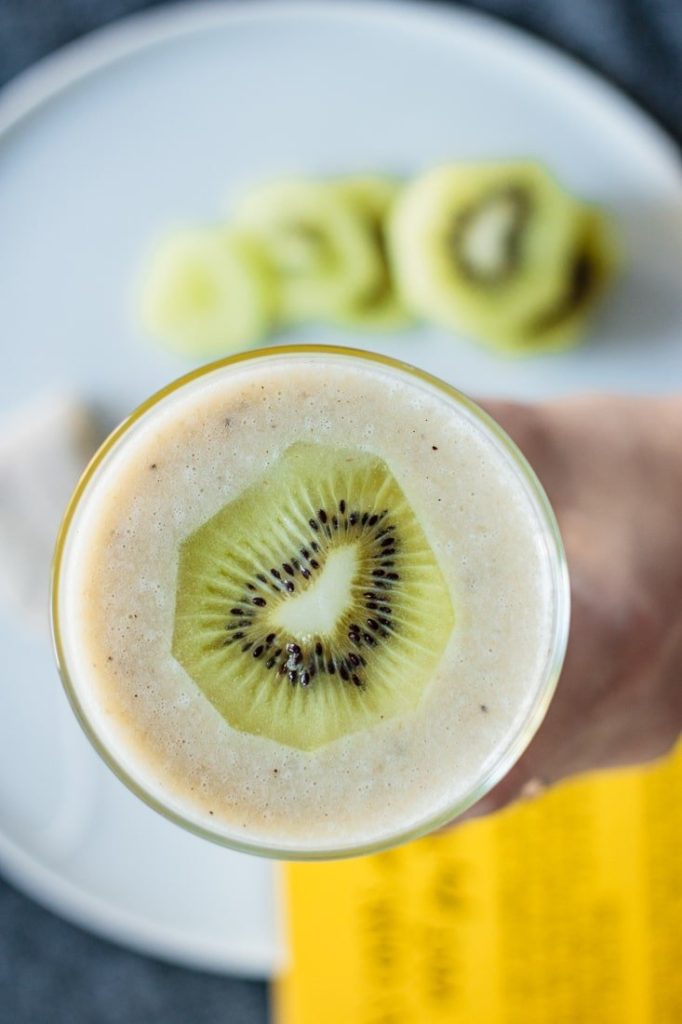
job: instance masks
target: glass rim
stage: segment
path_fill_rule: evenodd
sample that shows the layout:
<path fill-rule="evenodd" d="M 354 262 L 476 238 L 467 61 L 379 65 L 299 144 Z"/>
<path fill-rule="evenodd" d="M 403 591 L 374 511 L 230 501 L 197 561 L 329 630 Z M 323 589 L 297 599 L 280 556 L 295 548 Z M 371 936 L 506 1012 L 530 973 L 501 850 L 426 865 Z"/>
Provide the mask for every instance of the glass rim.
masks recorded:
<path fill-rule="evenodd" d="M 449 824 L 491 791 L 519 759 L 542 723 L 556 688 L 565 656 L 570 622 L 570 585 L 563 543 L 554 512 L 536 474 L 516 444 L 486 411 L 455 387 L 424 370 L 390 356 L 345 346 L 293 344 L 242 352 L 203 365 L 165 385 L 136 407 L 107 437 L 89 461 L 70 498 L 58 532 L 52 564 L 50 587 L 50 620 L 53 650 L 63 687 L 81 728 L 100 757 L 123 784 L 155 811 L 191 833 L 232 850 L 280 860 L 319 861 L 364 855 L 379 852 L 418 838 Z M 514 731 L 494 763 L 465 796 L 449 803 L 445 808 L 408 827 L 365 843 L 306 849 L 281 846 L 227 836 L 180 813 L 152 793 L 120 763 L 102 739 L 84 709 L 71 678 L 61 627 L 60 594 L 66 544 L 72 523 L 94 477 L 106 458 L 144 417 L 167 398 L 196 381 L 241 363 L 282 357 L 315 355 L 345 357 L 381 365 L 421 381 L 464 409 L 495 440 L 521 476 L 543 529 L 551 568 L 552 594 L 555 602 L 553 632 L 542 680 L 521 725 Z"/>

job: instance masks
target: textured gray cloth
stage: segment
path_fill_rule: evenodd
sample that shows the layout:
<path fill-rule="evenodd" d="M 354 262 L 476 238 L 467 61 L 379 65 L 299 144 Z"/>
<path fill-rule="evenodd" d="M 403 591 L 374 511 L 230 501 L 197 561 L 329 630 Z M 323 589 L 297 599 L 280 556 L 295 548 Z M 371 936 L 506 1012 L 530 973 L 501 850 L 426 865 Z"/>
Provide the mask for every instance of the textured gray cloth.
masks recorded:
<path fill-rule="evenodd" d="M 220 1024 L 266 1024 L 267 1000 L 265 985 L 233 979 L 214 977 L 165 965 L 118 949 L 63 922 L 0 882 L 0 1024 Z M 682 141 L 682 0 L 479 0 L 469 4 L 512 21 L 558 44 L 620 84 Z M 0 84 L 49 51 L 99 26 L 134 11 L 156 5 L 142 0 L 0 0 Z"/>
<path fill-rule="evenodd" d="M 63 922 L 0 881 L 0 1024 L 265 1024 L 268 1018 L 266 985 L 260 983 L 205 974 L 179 968 L 124 951 Z"/>

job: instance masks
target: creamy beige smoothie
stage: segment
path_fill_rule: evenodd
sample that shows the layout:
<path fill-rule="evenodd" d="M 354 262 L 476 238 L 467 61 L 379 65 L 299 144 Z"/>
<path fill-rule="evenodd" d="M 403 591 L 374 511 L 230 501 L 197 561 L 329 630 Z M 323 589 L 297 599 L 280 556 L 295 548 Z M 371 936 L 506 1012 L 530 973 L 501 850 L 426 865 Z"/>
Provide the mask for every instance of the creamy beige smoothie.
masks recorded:
<path fill-rule="evenodd" d="M 559 672 L 567 626 L 566 580 L 558 536 L 538 484 L 510 443 L 473 405 L 443 385 L 398 364 L 346 350 L 274 350 L 211 368 L 155 399 L 107 444 L 76 494 L 57 553 L 54 600 L 55 634 L 60 665 L 72 700 L 91 737 L 120 776 L 149 802 L 187 826 L 229 844 L 292 857 L 337 854 L 382 846 L 449 819 L 493 784 L 518 756 L 539 723 Z M 334 510 L 311 507 L 296 521 L 272 526 L 273 506 L 296 518 L 281 494 L 302 472 L 308 492 L 337 449 L 351 466 L 368 467 L 362 500 L 337 488 Z M 230 507 L 219 538 L 246 582 L 235 590 L 223 568 L 210 580 L 215 545 L 192 576 L 209 596 L 177 589 L 202 527 Z M 297 545 L 297 565 L 287 551 L 263 573 L 259 560 L 285 527 Z M 332 672 L 315 650 L 340 617 L 344 622 Z M 367 536 L 371 574 L 377 588 L 356 581 Z M 192 657 L 185 659 L 181 629 L 202 629 Z M 417 536 L 429 574 L 409 546 Z M 205 648 L 207 668 L 193 671 Z M 249 524 L 234 534 L 240 514 Z M 390 484 L 376 483 L 385 468 Z"/>

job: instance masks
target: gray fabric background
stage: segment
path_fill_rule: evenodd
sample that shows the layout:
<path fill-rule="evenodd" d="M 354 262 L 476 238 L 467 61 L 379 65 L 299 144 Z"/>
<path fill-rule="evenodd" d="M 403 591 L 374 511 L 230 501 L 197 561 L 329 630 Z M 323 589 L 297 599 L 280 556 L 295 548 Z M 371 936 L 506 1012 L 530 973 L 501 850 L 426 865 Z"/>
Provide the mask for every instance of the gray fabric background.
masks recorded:
<path fill-rule="evenodd" d="M 265 985 L 180 969 L 127 952 L 65 923 L 21 895 L 0 879 L 0 1024 L 264 1024 L 267 1019 L 267 994 Z M 468 4 L 504 18 L 554 42 L 596 68 L 626 89 L 682 142 L 682 0 L 477 0 Z M 0 85 L 49 51 L 103 24 L 156 3 L 143 0 L 0 0 Z"/>

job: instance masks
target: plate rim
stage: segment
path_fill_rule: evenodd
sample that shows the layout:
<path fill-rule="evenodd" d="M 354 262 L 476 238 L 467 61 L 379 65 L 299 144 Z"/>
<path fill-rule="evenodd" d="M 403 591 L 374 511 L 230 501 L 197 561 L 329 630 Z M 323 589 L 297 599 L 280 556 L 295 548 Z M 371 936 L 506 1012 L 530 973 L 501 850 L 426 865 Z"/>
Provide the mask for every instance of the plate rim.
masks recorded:
<path fill-rule="evenodd" d="M 253 943 L 246 947 L 241 940 L 231 948 L 228 942 L 218 945 L 214 940 L 205 938 L 188 942 L 180 923 L 172 930 L 147 917 L 116 907 L 113 903 L 61 874 L 56 868 L 47 865 L 0 830 L 0 865 L 4 880 L 28 898 L 57 915 L 70 924 L 139 955 L 161 959 L 179 967 L 224 975 L 232 974 L 256 980 L 268 980 L 281 968 L 283 957 L 274 933 L 271 950 Z"/>
<path fill-rule="evenodd" d="M 429 32 L 440 38 L 447 34 L 455 45 L 462 45 L 462 35 L 511 60 L 525 62 L 533 74 L 545 77 L 564 90 L 570 88 L 577 99 L 594 109 L 595 97 L 609 116 L 615 116 L 617 127 L 639 132 L 647 152 L 653 151 L 657 167 L 664 170 L 682 196 L 682 150 L 675 139 L 655 117 L 601 73 L 555 45 L 496 16 L 474 9 L 415 0 L 327 0 L 323 6 L 314 0 L 185 0 L 179 3 L 139 11 L 91 31 L 48 54 L 9 80 L 0 90 L 0 146 L 19 127 L 54 100 L 116 64 L 178 39 L 219 27 L 268 25 L 276 21 L 295 22 L 311 18 L 329 23 L 334 21 Z M 143 955 L 159 957 L 189 968 L 265 979 L 281 967 L 276 950 L 285 948 L 274 926 L 271 956 L 253 947 L 217 948 L 215 942 L 184 941 L 181 927 L 171 934 L 166 927 L 117 907 L 68 878 L 9 836 L 0 822 L 0 866 L 7 881 L 71 923 Z M 275 886 L 275 903 L 282 897 Z"/>
<path fill-rule="evenodd" d="M 294 22 L 311 17 L 325 21 L 361 19 L 383 27 L 388 23 L 403 29 L 409 21 L 417 28 L 461 37 L 462 32 L 502 51 L 507 59 L 530 56 L 534 71 L 564 86 L 570 84 L 576 99 L 587 100 L 594 114 L 594 91 L 620 122 L 634 118 L 640 131 L 649 136 L 647 145 L 662 149 L 671 162 L 671 169 L 678 179 L 682 170 L 682 147 L 654 116 L 611 80 L 560 47 L 493 14 L 468 7 L 446 7 L 434 0 L 325 0 L 324 5 L 312 0 L 183 0 L 174 3 L 141 10 L 87 32 L 36 61 L 0 87 L 0 142 L 17 126 L 55 98 L 91 76 L 140 53 L 189 34 L 232 25 L 256 25 L 275 20 Z"/>

